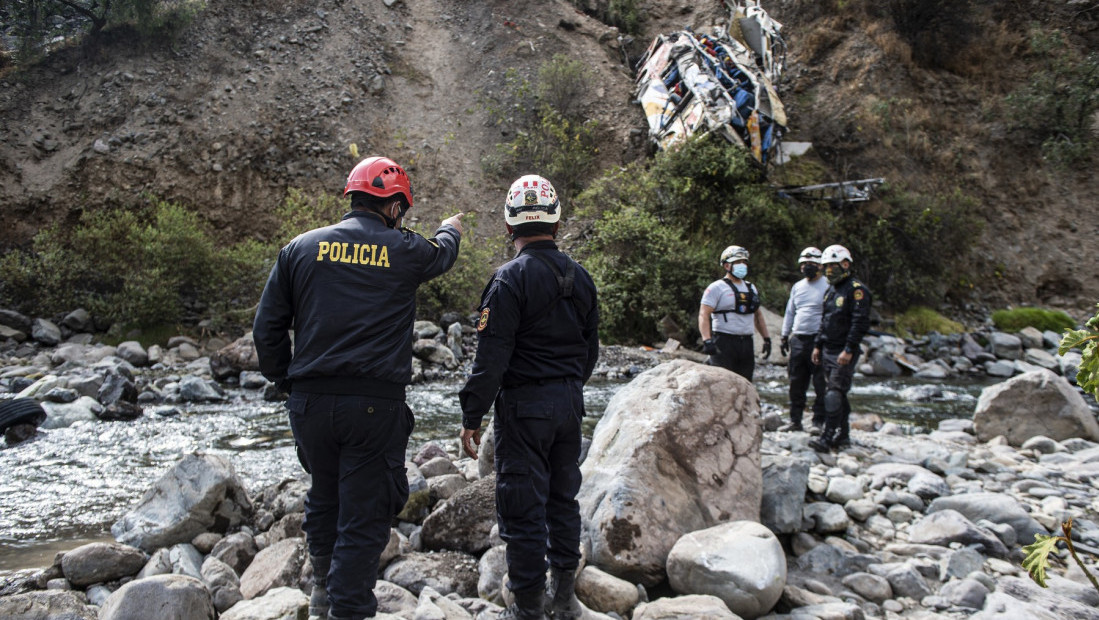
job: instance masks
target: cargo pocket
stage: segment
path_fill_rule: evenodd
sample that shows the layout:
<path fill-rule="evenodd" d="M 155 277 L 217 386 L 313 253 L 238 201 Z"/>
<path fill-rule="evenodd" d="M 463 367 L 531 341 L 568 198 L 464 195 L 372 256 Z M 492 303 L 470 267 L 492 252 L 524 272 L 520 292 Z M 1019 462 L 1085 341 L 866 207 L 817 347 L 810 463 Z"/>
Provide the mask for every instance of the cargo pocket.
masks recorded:
<path fill-rule="evenodd" d="M 389 486 L 390 506 L 390 514 L 395 517 L 401 513 L 405 506 L 409 498 L 410 493 L 404 460 L 398 457 L 385 456 Z"/>
<path fill-rule="evenodd" d="M 501 459 L 497 464 L 497 509 L 500 516 L 504 518 L 515 518 L 529 516 L 533 507 L 537 502 L 533 487 L 529 466 L 526 462 L 516 459 Z"/>
<path fill-rule="evenodd" d="M 552 418 L 554 410 L 554 402 L 549 400 L 539 400 L 537 401 L 518 401 L 516 404 L 516 417 L 523 419 L 531 419 L 548 420 Z"/>

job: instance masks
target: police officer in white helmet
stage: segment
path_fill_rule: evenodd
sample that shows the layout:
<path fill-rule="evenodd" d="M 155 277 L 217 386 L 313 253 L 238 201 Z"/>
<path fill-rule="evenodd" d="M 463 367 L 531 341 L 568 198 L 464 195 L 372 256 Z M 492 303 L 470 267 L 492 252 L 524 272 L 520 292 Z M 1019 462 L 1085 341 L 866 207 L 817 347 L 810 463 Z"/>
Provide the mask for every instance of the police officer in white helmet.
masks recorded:
<path fill-rule="evenodd" d="M 747 280 L 749 253 L 744 247 L 734 245 L 726 248 L 721 254 L 720 263 L 726 273 L 722 279 L 713 282 L 706 288 L 700 305 L 698 325 L 703 341 L 703 352 L 709 355 L 708 364 L 724 367 L 752 381 L 755 363 L 753 334 L 757 331 L 763 336 L 762 358 L 766 359 L 771 354 L 771 340 L 761 308 L 761 299 L 757 287 Z"/>

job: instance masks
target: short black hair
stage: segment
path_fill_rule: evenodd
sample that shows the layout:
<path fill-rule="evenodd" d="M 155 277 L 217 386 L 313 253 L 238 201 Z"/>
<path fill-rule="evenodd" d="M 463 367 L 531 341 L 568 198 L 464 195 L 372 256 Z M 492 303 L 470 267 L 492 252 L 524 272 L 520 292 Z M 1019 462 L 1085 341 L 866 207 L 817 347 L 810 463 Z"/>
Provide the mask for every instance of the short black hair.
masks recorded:
<path fill-rule="evenodd" d="M 381 212 L 389 203 L 395 199 L 399 199 L 406 210 L 407 208 L 407 202 L 403 195 L 398 193 L 387 197 L 379 197 L 363 192 L 355 191 L 350 193 L 351 200 L 350 205 L 352 209 L 363 209 Z"/>
<path fill-rule="evenodd" d="M 512 227 L 512 239 L 544 235 L 551 235 L 555 236 L 555 231 L 556 223 L 538 222 L 531 222 L 529 223 L 519 224 Z"/>

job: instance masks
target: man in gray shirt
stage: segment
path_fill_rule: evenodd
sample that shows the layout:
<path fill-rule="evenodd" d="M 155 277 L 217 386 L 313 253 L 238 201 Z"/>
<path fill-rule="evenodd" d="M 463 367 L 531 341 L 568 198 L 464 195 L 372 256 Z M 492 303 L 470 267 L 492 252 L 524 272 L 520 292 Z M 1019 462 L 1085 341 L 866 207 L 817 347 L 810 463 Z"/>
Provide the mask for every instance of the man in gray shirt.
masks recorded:
<path fill-rule="evenodd" d="M 799 269 L 805 277 L 794 284 L 786 307 L 781 336 L 781 354 L 789 356 L 788 367 L 790 410 L 790 422 L 779 429 L 783 431 L 803 431 L 802 419 L 807 400 L 807 387 L 811 381 L 816 395 L 813 406 L 812 430 L 819 434 L 825 419 L 824 405 L 825 379 L 821 366 L 812 363 L 811 358 L 814 339 L 820 328 L 823 299 L 829 283 L 820 275 L 821 251 L 814 246 L 803 249 L 799 257 Z"/>

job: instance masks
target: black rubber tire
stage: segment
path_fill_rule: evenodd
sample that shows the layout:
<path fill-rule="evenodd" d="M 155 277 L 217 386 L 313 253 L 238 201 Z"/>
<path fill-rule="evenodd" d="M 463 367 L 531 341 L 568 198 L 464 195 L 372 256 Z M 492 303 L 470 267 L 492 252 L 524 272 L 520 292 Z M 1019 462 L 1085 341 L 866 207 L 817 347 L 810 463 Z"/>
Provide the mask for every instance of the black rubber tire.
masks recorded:
<path fill-rule="evenodd" d="M 40 404 L 34 398 L 17 398 L 12 400 L 0 401 L 0 434 L 12 426 L 19 424 L 30 424 L 39 425 L 46 419 L 47 414 Z"/>

